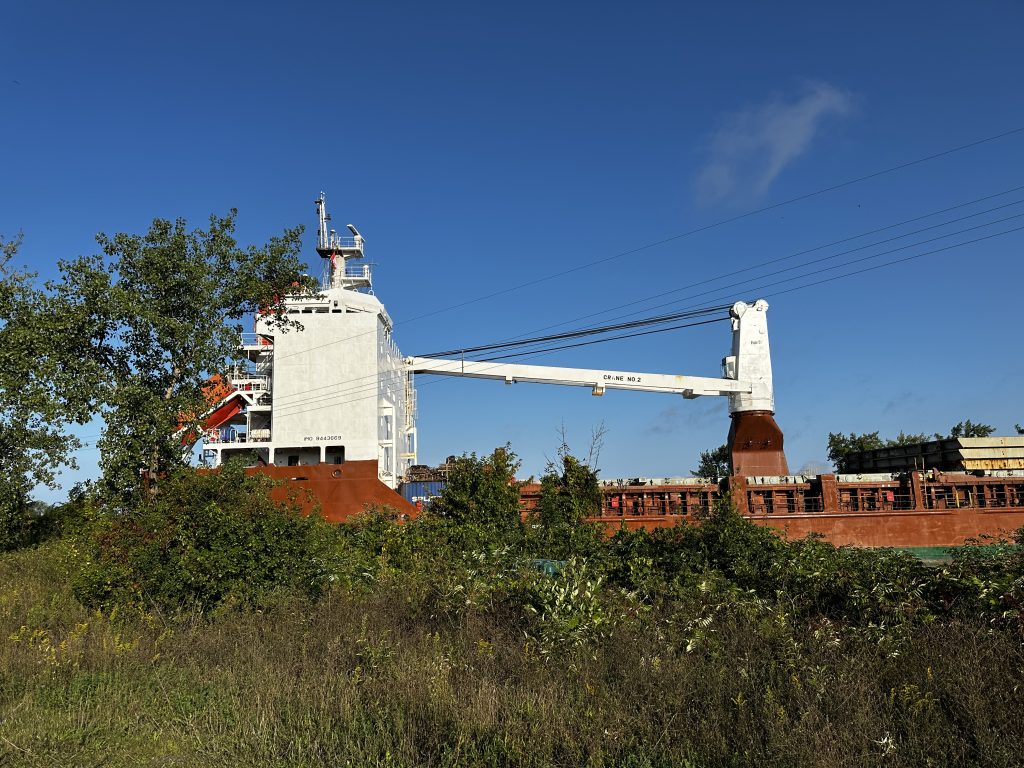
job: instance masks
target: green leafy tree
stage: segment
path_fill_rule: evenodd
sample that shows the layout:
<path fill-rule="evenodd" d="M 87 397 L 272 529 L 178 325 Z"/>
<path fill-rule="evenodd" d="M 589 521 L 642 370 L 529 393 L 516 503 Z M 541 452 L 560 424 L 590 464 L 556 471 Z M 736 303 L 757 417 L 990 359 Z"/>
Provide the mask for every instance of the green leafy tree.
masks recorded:
<path fill-rule="evenodd" d="M 969 420 L 959 422 L 953 426 L 949 433 L 949 438 L 969 438 L 978 437 L 983 438 L 991 435 L 996 431 L 994 426 L 981 423 L 975 423 Z M 942 436 L 937 434 L 936 439 L 942 439 Z"/>
<path fill-rule="evenodd" d="M 598 481 L 597 459 L 599 455 L 604 432 L 603 425 L 594 432 L 589 453 L 585 460 L 575 456 L 571 451 L 563 430 L 556 461 L 550 461 L 541 480 L 541 487 L 536 509 L 531 516 L 530 538 L 537 553 L 546 558 L 564 559 L 579 556 L 587 557 L 595 555 L 601 549 L 602 535 L 597 525 L 586 523 L 586 518 L 601 514 L 604 496 Z"/>
<path fill-rule="evenodd" d="M 465 454 L 448 463 L 450 468 L 447 481 L 440 495 L 431 505 L 431 514 L 459 524 L 477 526 L 505 533 L 520 530 L 520 489 L 523 483 L 517 481 L 515 476 L 521 464 L 510 445 L 496 448 L 489 456 L 478 457 L 475 453 Z"/>
<path fill-rule="evenodd" d="M 598 470 L 572 454 L 564 439 L 558 450 L 558 462 L 549 462 L 541 481 L 541 489 L 538 501 L 538 520 L 548 530 L 578 526 L 585 517 L 595 516 L 600 513 L 603 501 L 603 495 L 597 479 Z"/>
<path fill-rule="evenodd" d="M 902 431 L 894 438 L 882 439 L 877 432 L 857 434 L 828 433 L 828 459 L 834 463 L 838 472 L 848 472 L 848 456 L 855 453 L 889 447 L 912 445 L 929 441 L 933 439 L 940 440 L 947 436 L 935 432 L 933 436 L 922 433 L 907 434 Z M 969 437 L 987 437 L 995 431 L 994 427 L 965 420 L 951 427 L 948 437 L 952 438 Z"/>
<path fill-rule="evenodd" d="M 885 447 L 886 443 L 879 436 L 879 432 L 861 434 L 851 433 L 847 435 L 840 433 L 828 433 L 828 458 L 835 466 L 838 472 L 844 472 L 848 470 L 847 458 L 850 454 Z"/>
<path fill-rule="evenodd" d="M 286 230 L 261 246 L 240 247 L 234 237 L 236 210 L 223 217 L 211 216 L 207 228 L 190 230 L 184 220 L 155 219 L 145 236 L 122 233 L 96 236 L 103 253 L 60 262 L 62 281 L 47 285 L 55 300 L 51 305 L 69 345 L 62 359 L 80 376 L 85 392 L 91 393 L 90 408 L 103 414 L 106 429 L 100 442 L 103 492 L 126 501 L 139 496 L 143 471 L 152 483 L 168 471 L 187 462 L 188 450 L 180 435 L 192 433 L 207 406 L 202 389 L 210 375 L 225 372 L 238 348 L 243 317 L 263 311 L 284 331 L 290 326 L 279 297 L 314 292 L 314 283 L 304 275 L 299 256 L 301 227 Z"/>
<path fill-rule="evenodd" d="M 901 431 L 896 438 L 882 439 L 877 432 L 859 434 L 853 433 L 846 435 L 842 433 L 829 433 L 828 440 L 828 458 L 835 466 L 838 472 L 849 471 L 848 457 L 852 454 L 881 448 L 915 444 L 928 441 L 930 437 L 924 433 L 908 434 Z"/>
<path fill-rule="evenodd" d="M 907 434 L 901 431 L 896 438 L 885 440 L 885 447 L 901 446 L 906 445 L 911 445 L 929 441 L 930 437 L 924 433 L 917 433 Z"/>
<path fill-rule="evenodd" d="M 731 455 L 727 444 L 714 449 L 701 452 L 698 468 L 691 470 L 691 476 L 711 479 L 715 481 L 728 476 L 731 471 Z"/>
<path fill-rule="evenodd" d="M 61 464 L 73 464 L 73 450 L 81 444 L 63 430 L 69 422 L 84 420 L 86 409 L 72 398 L 65 397 L 77 384 L 67 368 L 56 361 L 55 352 L 68 355 L 64 340 L 52 332 L 47 297 L 34 284 L 34 275 L 11 265 L 23 240 L 20 235 L 10 240 L 0 239 L 0 469 L 0 549 L 9 549 L 27 542 L 33 516 L 30 492 L 37 484 L 52 484 Z"/>

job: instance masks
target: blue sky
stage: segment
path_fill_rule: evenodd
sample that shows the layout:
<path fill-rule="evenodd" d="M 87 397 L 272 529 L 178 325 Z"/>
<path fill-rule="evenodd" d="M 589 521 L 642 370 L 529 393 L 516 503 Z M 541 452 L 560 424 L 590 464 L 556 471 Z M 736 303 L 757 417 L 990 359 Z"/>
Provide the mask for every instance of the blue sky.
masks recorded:
<path fill-rule="evenodd" d="M 1024 419 L 1020 317 L 1022 231 L 774 298 L 761 285 L 795 273 L 736 286 L 736 277 L 686 291 L 685 286 L 1024 184 L 1024 133 L 1007 137 L 450 311 L 417 317 L 934 153 L 1024 126 L 1019 38 L 1024 11 L 1017 3 L 825 3 L 639 4 L 205 3 L 60 3 L 7 5 L 0 17 L 0 153 L 0 233 L 25 232 L 22 260 L 49 278 L 59 258 L 95 252 L 95 232 L 142 231 L 155 215 L 202 223 L 210 213 L 238 207 L 240 241 L 261 242 L 284 227 L 305 223 L 308 260 L 316 270 L 314 197 L 323 189 L 336 220 L 354 221 L 366 237 L 378 294 L 398 323 L 397 340 L 408 355 L 495 341 L 595 313 L 586 323 L 613 322 L 627 313 L 687 308 L 698 299 L 654 310 L 653 304 L 715 288 L 714 299 L 769 297 L 778 420 L 786 435 L 791 469 L 825 458 L 828 431 L 943 431 L 964 418 L 995 424 L 1003 435 Z M 421 462 L 510 442 L 524 460 L 523 475 L 539 473 L 556 448 L 562 423 L 575 448 L 585 452 L 592 428 L 603 422 L 608 431 L 600 465 L 605 477 L 683 475 L 696 466 L 699 451 L 723 443 L 729 424 L 724 401 L 616 392 L 594 399 L 587 390 L 422 377 L 419 403 Z M 714 376 L 730 339 L 725 324 L 564 351 L 532 362 Z M 891 247 L 1024 212 L 1024 203 L 894 243 Z M 941 221 L 936 219 L 816 253 L 819 257 Z M 931 245 L 936 247 L 1024 224 L 1014 219 Z M 1020 191 L 946 216 L 964 216 L 1024 198 Z M 96 453 L 86 449 L 72 478 L 95 473 Z M 863 267 L 930 249 L 923 246 L 869 261 Z M 645 303 L 647 296 L 678 289 L 675 295 Z"/>

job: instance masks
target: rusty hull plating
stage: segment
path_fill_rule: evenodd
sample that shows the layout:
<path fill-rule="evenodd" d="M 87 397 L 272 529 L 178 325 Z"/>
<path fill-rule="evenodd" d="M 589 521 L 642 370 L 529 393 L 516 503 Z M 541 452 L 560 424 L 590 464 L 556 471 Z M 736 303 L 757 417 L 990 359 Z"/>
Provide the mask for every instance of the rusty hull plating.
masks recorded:
<path fill-rule="evenodd" d="M 374 460 L 360 460 L 337 464 L 325 464 L 290 466 L 267 466 L 246 468 L 248 473 L 261 473 L 283 483 L 270 493 L 276 501 L 284 502 L 293 497 L 306 515 L 318 508 L 321 515 L 329 522 L 340 523 L 365 511 L 367 506 L 390 507 L 402 520 L 417 516 L 417 509 L 399 494 L 380 481 L 378 474 L 378 462 Z"/>
<path fill-rule="evenodd" d="M 728 477 L 721 485 L 696 478 L 606 482 L 603 486 L 603 504 L 599 514 L 589 519 L 612 533 L 620 528 L 649 530 L 699 521 L 726 492 L 740 514 L 756 524 L 770 527 L 790 538 L 800 538 L 811 533 L 821 534 L 833 544 L 875 547 L 933 547 L 956 546 L 983 535 L 1008 536 L 1024 526 L 1024 470 L 982 475 L 962 472 L 913 471 L 905 473 L 865 475 L 775 476 Z M 526 514 L 539 502 L 539 484 L 523 487 L 523 504 Z"/>
<path fill-rule="evenodd" d="M 784 452 L 784 437 L 771 411 L 746 411 L 733 413 L 728 438 L 728 444 L 731 458 L 732 474 L 740 476 L 785 476 L 790 474 Z"/>

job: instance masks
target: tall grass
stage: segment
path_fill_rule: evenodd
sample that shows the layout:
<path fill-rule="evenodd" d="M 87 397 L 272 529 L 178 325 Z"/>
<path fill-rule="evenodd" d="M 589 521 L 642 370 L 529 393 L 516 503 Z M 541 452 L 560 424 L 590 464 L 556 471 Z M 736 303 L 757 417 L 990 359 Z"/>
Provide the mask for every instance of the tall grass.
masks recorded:
<path fill-rule="evenodd" d="M 955 617 L 909 622 L 897 632 L 801 610 L 784 594 L 776 598 L 707 568 L 644 590 L 610 568 L 570 564 L 558 578 L 522 571 L 521 556 L 500 548 L 461 557 L 402 540 L 418 533 L 387 533 L 389 545 L 350 552 L 351 572 L 316 602 L 296 595 L 259 610 L 170 612 L 161 608 L 90 611 L 77 602 L 69 588 L 71 562 L 65 540 L 0 557 L 0 766 L 523 766 L 778 766 L 1021 765 L 1024 760 L 1024 653 L 1016 626 Z"/>

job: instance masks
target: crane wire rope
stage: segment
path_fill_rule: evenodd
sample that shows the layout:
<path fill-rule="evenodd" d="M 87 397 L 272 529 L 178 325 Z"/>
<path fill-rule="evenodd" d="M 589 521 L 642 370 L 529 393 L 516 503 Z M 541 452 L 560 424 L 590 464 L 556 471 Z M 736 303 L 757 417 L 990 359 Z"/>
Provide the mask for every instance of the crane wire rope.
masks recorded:
<path fill-rule="evenodd" d="M 533 329 L 524 333 L 538 333 L 567 325 L 604 314 L 609 311 L 628 308 L 692 288 L 711 283 L 794 258 L 906 225 L 1019 191 L 1024 189 L 1024 184 L 996 193 L 908 219 L 810 248 L 709 278 L 678 288 L 636 299 L 626 303 L 544 327 Z M 1021 203 L 1017 202 L 989 209 L 957 219 L 953 219 L 915 232 L 926 231 L 989 212 Z M 896 240 L 914 233 L 908 233 L 881 241 L 875 245 Z M 656 308 L 662 304 L 640 310 L 633 314 Z"/>
<path fill-rule="evenodd" d="M 850 273 L 834 276 L 818 281 L 775 292 L 768 296 L 775 296 L 843 279 L 937 253 L 1024 230 L 1024 225 L 1000 232 L 995 233 L 966 242 L 954 244 L 889 262 L 860 269 Z M 376 398 L 376 393 L 362 397 L 354 398 L 338 405 L 345 405 Z M 440 383 L 449 379 L 441 377 L 421 384 L 418 388 Z M 538 357 L 550 354 L 558 350 L 549 350 L 531 353 L 534 357 Z M 295 412 L 291 415 L 320 409 L 318 407 Z M 601 343 L 601 340 L 586 342 L 590 344 Z"/>
<path fill-rule="evenodd" d="M 640 246 L 525 282 L 444 308 L 416 316 L 414 321 L 481 302 L 550 280 L 565 276 L 674 241 L 708 231 L 754 216 L 892 173 L 981 145 L 1024 132 L 1024 125 L 992 136 L 977 140 L 865 175 L 736 215 Z"/>

